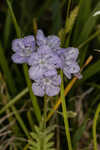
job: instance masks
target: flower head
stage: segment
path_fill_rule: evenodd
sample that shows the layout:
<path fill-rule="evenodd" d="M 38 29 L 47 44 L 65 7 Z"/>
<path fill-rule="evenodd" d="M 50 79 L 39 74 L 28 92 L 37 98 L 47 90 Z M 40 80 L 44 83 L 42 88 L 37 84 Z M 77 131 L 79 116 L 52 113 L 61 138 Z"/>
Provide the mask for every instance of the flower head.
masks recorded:
<path fill-rule="evenodd" d="M 72 75 L 72 74 L 77 75 L 80 79 L 81 75 L 79 77 L 80 68 L 77 62 L 77 59 L 79 52 L 77 48 L 69 47 L 70 48 L 65 48 L 65 49 L 61 55 L 61 57 L 64 63 L 63 64 L 63 71 L 67 78 L 70 79 Z"/>
<path fill-rule="evenodd" d="M 27 63 L 30 56 L 35 49 L 35 41 L 34 36 L 30 36 L 32 35 L 28 36 L 27 36 L 23 38 L 13 40 L 12 45 L 12 50 L 16 53 L 12 55 L 12 60 L 16 63 L 21 63 L 19 64 L 23 63 Z"/>
<path fill-rule="evenodd" d="M 45 77 L 41 80 L 40 79 L 33 83 L 32 85 L 32 89 L 35 95 L 39 96 L 43 97 L 42 96 L 46 95 L 50 96 L 54 96 L 58 94 L 60 90 L 61 79 L 60 76 L 56 76 L 58 75 L 54 76 L 48 77 L 43 76 Z"/>
<path fill-rule="evenodd" d="M 29 60 L 29 65 L 31 65 L 30 69 L 29 70 L 29 74 L 31 79 L 35 80 L 40 79 L 42 79 L 44 75 L 46 76 L 50 76 L 57 75 L 57 71 L 56 69 L 61 67 L 61 59 L 54 53 L 52 53 L 51 49 L 47 46 L 40 46 L 37 51 L 38 52 L 34 52 L 31 56 Z"/>
<path fill-rule="evenodd" d="M 61 79 L 60 75 L 58 75 L 57 69 L 62 69 L 67 78 L 69 79 L 72 77 L 72 73 L 73 74 L 79 78 L 83 77 L 80 74 L 80 68 L 77 62 L 77 59 L 79 52 L 77 48 L 70 47 L 66 48 L 61 48 L 60 45 L 61 43 L 59 37 L 52 35 L 45 37 L 41 29 L 37 31 L 36 39 L 35 41 L 34 36 L 26 36 L 26 37 L 14 40 L 13 39 L 12 45 L 12 49 L 15 53 L 14 55 L 13 53 L 12 59 L 15 63 L 19 63 L 19 64 L 23 63 L 27 63 L 30 67 L 29 69 L 29 73 L 30 79 L 34 80 L 34 82 L 32 85 L 32 89 L 35 95 L 40 96 L 48 95 L 49 96 L 54 96 L 58 94 L 60 90 Z"/>
<path fill-rule="evenodd" d="M 54 35 L 53 35 L 46 37 L 45 36 L 42 31 L 43 30 L 38 30 L 37 33 L 36 37 L 37 45 L 40 46 L 46 45 L 52 49 L 54 51 L 55 51 L 59 48 L 61 43 L 59 37 L 58 37 Z"/>

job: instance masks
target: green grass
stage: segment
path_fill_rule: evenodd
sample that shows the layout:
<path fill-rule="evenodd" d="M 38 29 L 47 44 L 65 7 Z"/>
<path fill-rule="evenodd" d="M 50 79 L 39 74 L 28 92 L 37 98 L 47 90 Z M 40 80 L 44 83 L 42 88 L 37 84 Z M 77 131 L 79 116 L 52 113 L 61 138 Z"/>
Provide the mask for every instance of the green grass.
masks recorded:
<path fill-rule="evenodd" d="M 99 112 L 100 106 L 99 102 L 100 96 L 100 53 L 93 50 L 96 49 L 100 50 L 100 15 L 94 17 L 93 15 L 96 11 L 100 11 L 100 4 L 99 0 L 91 1 L 93 0 L 75 0 L 77 1 L 69 0 L 68 1 L 62 0 L 63 1 L 57 0 L 24 0 L 18 1 L 11 0 L 7 0 L 3 3 L 2 1 L 0 4 L 1 9 L 0 24 L 0 133 L 1 135 L 2 128 L 13 121 L 16 123 L 9 129 L 12 131 L 10 135 L 4 137 L 5 141 L 0 139 L 0 146 L 0 150 L 6 147 L 7 142 L 13 137 L 25 139 L 20 141 L 15 140 L 14 145 L 14 149 L 12 144 L 5 149 L 12 150 L 28 150 L 28 140 L 31 140 L 30 132 L 32 131 L 34 134 L 34 127 L 37 126 L 39 127 L 44 120 L 43 117 L 44 116 L 43 111 L 47 115 L 49 111 L 52 111 L 52 109 L 55 104 L 58 97 L 50 97 L 48 100 L 48 105 L 45 109 L 43 98 L 36 97 L 32 91 L 32 82 L 29 78 L 28 67 L 25 63 L 23 66 L 16 64 L 12 63 L 11 57 L 13 53 L 11 49 L 12 40 L 18 38 L 35 33 L 37 32 L 32 30 L 36 28 L 34 27 L 33 22 L 35 19 L 35 24 L 38 29 L 43 29 L 45 35 L 52 34 L 56 34 L 61 38 L 62 46 L 66 48 L 66 47 L 71 46 L 79 48 L 79 56 L 78 61 L 81 67 L 83 65 L 88 56 L 93 55 L 93 59 L 91 63 L 84 69 L 82 73 L 83 77 L 81 80 L 78 80 L 70 91 L 66 98 L 64 96 L 64 89 L 69 82 L 61 72 L 63 82 L 62 80 L 61 89 L 62 107 L 57 110 L 49 121 L 45 125 L 45 129 L 52 126 L 56 124 L 57 126 L 54 132 L 55 136 L 53 140 L 56 150 L 66 150 L 67 146 L 69 150 L 76 150 L 80 148 L 85 150 L 90 149 L 90 145 L 94 145 L 93 149 L 97 150 L 97 143 L 100 147 L 99 141 L 100 139 L 98 135 L 100 130 L 100 123 Z M 67 112 L 71 111 L 77 114 L 74 118 L 67 118 Z M 88 94 L 86 94 L 90 88 L 94 88 L 92 92 Z M 44 131 L 37 131 L 39 136 Z M 4 121 L 2 124 L 2 118 L 6 118 Z M 85 132 L 89 136 L 85 137 Z M 65 110 L 67 105 L 67 111 Z M 93 122 L 93 125 L 90 123 Z M 91 130 L 93 127 L 93 131 Z M 1 144 L 5 142 L 5 144 Z M 6 119 L 7 114 L 8 116 Z"/>

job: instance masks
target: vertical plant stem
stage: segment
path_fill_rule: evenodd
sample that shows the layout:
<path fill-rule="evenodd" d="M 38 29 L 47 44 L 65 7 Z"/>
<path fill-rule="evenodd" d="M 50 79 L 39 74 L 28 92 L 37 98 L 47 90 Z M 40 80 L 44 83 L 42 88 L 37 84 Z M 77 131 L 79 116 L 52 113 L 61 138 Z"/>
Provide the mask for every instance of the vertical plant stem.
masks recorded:
<path fill-rule="evenodd" d="M 28 69 L 28 68 L 27 64 L 25 64 L 23 65 L 25 77 L 29 90 L 30 95 L 34 109 L 34 112 L 39 123 L 41 120 L 41 113 L 37 100 L 36 95 L 35 97 L 32 91 L 32 84 L 29 78 Z M 16 32 L 18 38 L 21 38 L 21 31 L 15 17 L 11 4 L 9 0 L 7 0 L 7 2 L 10 12 L 13 22 L 14 26 L 15 26 Z"/>
<path fill-rule="evenodd" d="M 33 20 L 33 31 L 36 38 L 37 30 L 38 30 L 37 21 L 35 17 Z"/>
<path fill-rule="evenodd" d="M 63 77 L 63 73 L 61 69 L 61 96 L 62 106 L 64 121 L 65 127 L 66 135 L 68 143 L 68 146 L 69 150 L 72 150 L 71 138 L 69 128 L 68 116 L 66 106 L 65 98 L 64 94 L 64 90 Z"/>
<path fill-rule="evenodd" d="M 45 129 L 46 127 L 46 122 L 47 110 L 47 96 L 45 94 L 44 99 L 44 114 L 43 118 L 44 116 L 43 121 L 43 125 Z"/>
<path fill-rule="evenodd" d="M 94 150 L 98 150 L 97 146 L 96 133 L 96 127 L 98 118 L 100 111 L 100 102 L 96 110 L 96 111 L 93 122 L 93 138 Z"/>
<path fill-rule="evenodd" d="M 74 77 L 69 83 L 66 87 L 64 91 L 64 96 L 68 96 L 67 95 L 77 80 L 77 77 Z M 61 103 L 61 96 L 57 101 L 54 107 L 53 108 L 53 109 L 48 115 L 46 120 L 47 122 L 58 108 Z M 88 65 L 89 65 L 89 62 L 90 64 L 93 59 L 93 56 L 90 55 L 87 59 L 82 67 L 81 67 L 80 71 L 82 72 L 84 68 Z"/>
<path fill-rule="evenodd" d="M 56 129 L 56 149 L 59 150 L 60 150 L 60 130 L 59 125 Z M 59 124 L 59 119 L 57 115 L 56 120 L 56 124 Z"/>
<path fill-rule="evenodd" d="M 41 114 L 39 106 L 37 100 L 36 96 L 33 94 L 32 88 L 32 84 L 29 78 L 28 69 L 28 68 L 27 64 L 25 64 L 23 65 L 25 77 L 29 90 L 29 93 L 32 101 L 34 112 L 39 123 L 41 120 Z"/>

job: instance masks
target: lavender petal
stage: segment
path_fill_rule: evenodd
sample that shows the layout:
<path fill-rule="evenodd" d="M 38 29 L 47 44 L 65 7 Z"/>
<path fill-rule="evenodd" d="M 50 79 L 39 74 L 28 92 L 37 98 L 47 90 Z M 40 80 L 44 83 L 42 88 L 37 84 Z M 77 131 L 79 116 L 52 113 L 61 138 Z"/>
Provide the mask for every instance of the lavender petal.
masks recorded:
<path fill-rule="evenodd" d="M 16 53 L 14 54 L 13 54 L 11 58 L 12 58 L 13 62 L 18 64 L 27 63 L 28 59 L 29 58 L 20 56 Z"/>
<path fill-rule="evenodd" d="M 38 83 L 33 83 L 32 85 L 32 89 L 34 93 L 34 95 L 42 97 L 42 95 L 43 97 L 45 93 L 43 87 Z"/>
<path fill-rule="evenodd" d="M 19 52 L 21 48 L 24 48 L 23 43 L 23 39 L 21 37 L 20 39 L 16 39 L 12 41 L 12 50 L 15 52 Z"/>
<path fill-rule="evenodd" d="M 38 66 L 33 66 L 31 67 L 30 67 L 29 71 L 29 75 L 32 80 L 34 80 L 41 79 L 43 76 L 43 68 L 41 68 Z"/>
<path fill-rule="evenodd" d="M 49 96 L 55 96 L 55 95 L 59 94 L 60 88 L 56 86 L 52 85 L 50 85 L 46 87 L 46 94 Z"/>
<path fill-rule="evenodd" d="M 40 46 L 47 44 L 46 43 L 46 39 L 44 35 L 42 30 L 38 30 L 37 33 L 36 37 L 37 45 Z"/>
<path fill-rule="evenodd" d="M 48 36 L 47 39 L 47 44 L 50 48 L 54 49 L 58 49 L 56 48 L 59 47 L 61 43 L 60 44 L 60 40 L 57 36 L 53 35 L 52 36 Z"/>

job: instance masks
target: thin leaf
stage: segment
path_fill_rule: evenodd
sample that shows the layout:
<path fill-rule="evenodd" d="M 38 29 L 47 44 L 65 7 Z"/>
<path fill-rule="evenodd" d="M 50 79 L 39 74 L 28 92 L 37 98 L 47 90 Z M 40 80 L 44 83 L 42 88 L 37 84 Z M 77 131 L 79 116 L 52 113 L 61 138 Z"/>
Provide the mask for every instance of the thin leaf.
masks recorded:
<path fill-rule="evenodd" d="M 80 83 L 85 81 L 90 78 L 94 75 L 100 71 L 100 60 L 97 61 L 97 62 L 91 65 L 85 70 L 83 74 L 83 78 L 80 82 Z"/>
<path fill-rule="evenodd" d="M 84 121 L 82 125 L 77 129 L 74 135 L 72 140 L 73 142 L 74 147 L 76 150 L 77 144 L 82 136 L 84 131 L 85 131 L 87 123 L 87 121 Z"/>
<path fill-rule="evenodd" d="M 14 81 L 9 67 L 8 64 L 7 60 L 5 56 L 3 47 L 2 46 L 1 41 L 0 44 L 0 65 L 3 71 L 5 78 L 6 81 L 11 93 L 12 93 L 13 96 L 16 92 L 16 89 Z"/>
<path fill-rule="evenodd" d="M 92 1 L 90 0 L 86 1 L 82 0 L 80 0 L 79 7 L 79 11 L 77 19 L 75 28 L 73 38 L 73 45 L 77 43 L 79 41 L 77 41 L 79 38 L 79 32 L 82 32 L 82 28 L 85 22 L 87 22 L 87 18 L 89 17 L 91 4 Z M 83 11 L 84 10 L 86 11 Z"/>
<path fill-rule="evenodd" d="M 29 90 L 30 96 L 32 100 L 32 103 L 35 111 L 34 112 L 39 123 L 41 120 L 41 112 L 38 104 L 37 99 L 32 90 L 32 85 L 31 81 L 29 77 L 28 71 L 28 67 L 27 64 L 23 64 L 24 73 L 25 77 Z M 14 26 L 15 26 L 16 32 L 18 38 L 21 38 L 21 31 L 16 19 L 12 8 L 11 4 L 9 0 L 7 0 L 7 2 L 9 9 L 13 22 Z"/>

